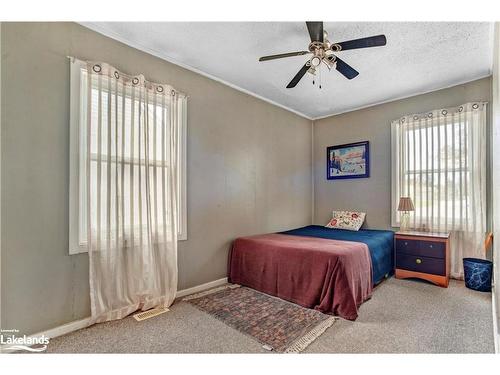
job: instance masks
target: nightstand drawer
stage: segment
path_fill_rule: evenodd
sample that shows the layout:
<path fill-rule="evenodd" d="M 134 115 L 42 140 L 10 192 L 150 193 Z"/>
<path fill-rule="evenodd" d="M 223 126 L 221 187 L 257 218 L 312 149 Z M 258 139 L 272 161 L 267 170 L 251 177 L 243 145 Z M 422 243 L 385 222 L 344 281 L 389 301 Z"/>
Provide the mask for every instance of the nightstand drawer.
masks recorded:
<path fill-rule="evenodd" d="M 396 258 L 396 268 L 418 272 L 444 276 L 446 274 L 445 263 L 444 259 L 433 258 L 414 255 L 402 254 L 398 254 Z"/>
<path fill-rule="evenodd" d="M 400 253 L 424 257 L 428 257 L 444 259 L 446 251 L 446 243 L 442 242 L 438 242 L 421 240 L 397 239 L 396 242 L 396 250 L 398 254 Z"/>
<path fill-rule="evenodd" d="M 446 246 L 447 245 L 443 242 L 425 241 L 419 241 L 420 243 L 419 249 L 419 253 L 414 255 L 419 255 L 428 257 L 441 258 L 445 258 Z"/>
<path fill-rule="evenodd" d="M 396 251 L 408 254 L 412 254 L 415 250 L 418 250 L 419 245 L 419 241 L 417 240 L 403 239 L 396 239 Z"/>

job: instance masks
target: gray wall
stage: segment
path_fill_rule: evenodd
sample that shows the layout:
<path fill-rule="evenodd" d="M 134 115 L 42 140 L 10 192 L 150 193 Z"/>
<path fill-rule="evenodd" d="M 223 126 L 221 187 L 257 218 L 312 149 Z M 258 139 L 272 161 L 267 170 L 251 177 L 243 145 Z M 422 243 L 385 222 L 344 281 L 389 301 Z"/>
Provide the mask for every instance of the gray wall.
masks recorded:
<path fill-rule="evenodd" d="M 18 328 L 23 333 L 34 333 L 89 316 L 88 261 L 86 254 L 68 256 L 69 98 L 69 63 L 66 56 L 71 55 L 84 59 L 105 61 L 128 73 L 143 73 L 150 80 L 169 83 L 190 95 L 188 111 L 188 196 L 188 240 L 179 244 L 179 288 L 183 289 L 224 277 L 226 273 L 227 252 L 232 239 L 238 236 L 269 232 L 306 225 L 312 222 L 311 122 L 301 117 L 91 31 L 77 24 L 55 23 L 22 24 L 18 23 L 1 23 L 2 62 L 1 83 L 2 97 L 1 192 L 2 253 L 1 270 L 1 328 Z"/>
<path fill-rule="evenodd" d="M 441 90 L 387 103 L 315 121 L 314 126 L 314 223 L 319 224 L 326 224 L 331 215 L 332 209 L 349 209 L 367 212 L 365 227 L 384 229 L 391 228 L 391 143 L 390 122 L 406 114 L 418 113 L 439 108 L 458 105 L 466 102 L 483 100 L 491 103 L 491 77 Z M 355 142 L 370 140 L 370 177 L 361 179 L 331 180 L 326 180 L 326 150 L 328 146 Z"/>

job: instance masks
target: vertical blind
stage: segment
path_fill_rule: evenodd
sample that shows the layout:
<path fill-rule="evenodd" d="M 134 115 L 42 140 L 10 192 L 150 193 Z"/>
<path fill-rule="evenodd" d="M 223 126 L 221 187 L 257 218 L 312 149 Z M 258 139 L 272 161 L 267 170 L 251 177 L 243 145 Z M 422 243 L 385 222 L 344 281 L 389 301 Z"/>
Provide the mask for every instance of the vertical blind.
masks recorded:
<path fill-rule="evenodd" d="M 399 213 L 396 206 L 400 196 L 410 196 L 416 208 L 411 217 L 410 225 L 414 230 L 450 232 L 452 245 L 452 268 L 451 273 L 453 277 L 459 278 L 463 277 L 462 260 L 464 256 L 483 256 L 482 245 L 486 228 L 486 124 L 487 102 L 475 102 L 425 113 L 404 116 L 392 122 L 392 226 L 399 226 Z"/>

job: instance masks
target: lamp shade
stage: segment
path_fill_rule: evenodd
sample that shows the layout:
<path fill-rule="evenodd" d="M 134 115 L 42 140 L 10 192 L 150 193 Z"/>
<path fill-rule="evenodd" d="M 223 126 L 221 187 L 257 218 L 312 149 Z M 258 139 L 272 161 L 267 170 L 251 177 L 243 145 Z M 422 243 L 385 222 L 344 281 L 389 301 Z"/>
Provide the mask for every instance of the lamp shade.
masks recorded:
<path fill-rule="evenodd" d="M 410 197 L 400 197 L 398 209 L 398 211 L 414 211 L 414 206 L 412 201 Z"/>

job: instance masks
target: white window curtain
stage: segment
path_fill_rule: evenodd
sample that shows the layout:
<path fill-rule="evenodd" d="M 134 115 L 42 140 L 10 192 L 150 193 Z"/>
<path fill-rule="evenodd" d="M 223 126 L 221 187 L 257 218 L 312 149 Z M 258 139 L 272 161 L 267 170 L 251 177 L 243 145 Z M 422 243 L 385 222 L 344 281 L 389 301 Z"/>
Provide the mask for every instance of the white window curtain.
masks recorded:
<path fill-rule="evenodd" d="M 457 107 L 441 109 L 426 113 L 405 116 L 392 122 L 392 226 L 399 226 L 399 215 L 397 208 L 399 197 L 408 196 L 414 201 L 415 211 L 411 213 L 411 229 L 427 231 L 450 232 L 451 237 L 451 276 L 455 278 L 463 278 L 462 257 L 484 258 L 484 243 L 486 228 L 486 131 L 487 103 L 477 102 L 462 105 Z"/>
<path fill-rule="evenodd" d="M 186 106 L 186 96 L 168 85 L 149 82 L 142 75 L 134 76 L 126 75 L 106 63 L 87 62 L 87 97 L 82 99 L 86 101 L 86 163 L 85 167 L 87 215 L 87 244 L 89 256 L 91 304 L 92 322 L 120 319 L 137 310 L 145 310 L 155 307 L 168 307 L 174 300 L 177 288 L 177 251 L 178 221 L 177 188 L 181 118 Z"/>

